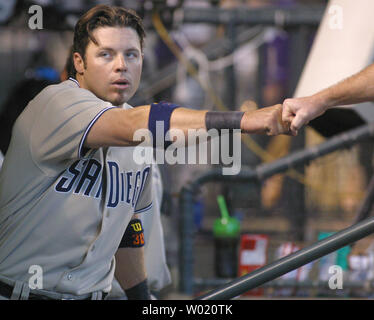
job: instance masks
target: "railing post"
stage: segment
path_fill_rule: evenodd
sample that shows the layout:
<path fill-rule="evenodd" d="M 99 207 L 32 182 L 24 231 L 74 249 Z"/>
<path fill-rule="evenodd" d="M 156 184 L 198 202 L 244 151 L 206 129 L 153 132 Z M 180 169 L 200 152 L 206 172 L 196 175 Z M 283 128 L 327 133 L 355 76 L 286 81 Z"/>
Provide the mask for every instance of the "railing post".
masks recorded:
<path fill-rule="evenodd" d="M 230 299 L 235 297 L 254 288 L 262 285 L 267 282 L 275 279 L 287 273 L 334 251 L 374 233 L 374 218 L 370 218 L 348 228 L 334 234 L 333 235 L 305 248 L 267 265 L 233 281 L 228 284 L 197 298 L 197 300 L 207 300 Z"/>

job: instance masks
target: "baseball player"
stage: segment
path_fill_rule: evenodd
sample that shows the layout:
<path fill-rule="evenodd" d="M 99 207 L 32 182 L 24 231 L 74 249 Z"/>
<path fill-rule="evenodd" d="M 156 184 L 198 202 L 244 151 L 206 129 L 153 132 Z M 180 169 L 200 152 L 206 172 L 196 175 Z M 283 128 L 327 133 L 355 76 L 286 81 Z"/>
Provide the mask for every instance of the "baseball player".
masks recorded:
<path fill-rule="evenodd" d="M 156 103 L 135 108 L 121 106 L 133 96 L 139 85 L 142 67 L 144 30 L 140 18 L 132 11 L 123 8 L 99 5 L 86 12 L 76 24 L 74 32 L 74 63 L 76 77 L 44 89 L 32 100 L 18 118 L 14 126 L 10 143 L 0 174 L 0 295 L 5 299 L 102 299 L 111 288 L 114 275 L 129 299 L 150 299 L 144 262 L 144 232 L 139 215 L 152 207 L 152 167 L 145 163 L 140 165 L 134 161 L 133 152 L 136 145 L 141 142 L 134 139 L 134 133 L 141 129 L 148 129 L 155 148 L 160 140 L 156 135 L 156 122 L 161 121 L 164 125 L 164 133 L 178 128 L 187 135 L 188 129 L 241 129 L 246 133 L 258 133 L 277 134 L 288 132 L 288 125 L 280 121 L 281 109 L 280 105 L 249 112 L 213 112 L 183 108 L 169 103 Z"/>
<path fill-rule="evenodd" d="M 144 247 L 144 253 L 145 265 L 147 272 L 147 280 L 149 288 L 151 292 L 157 292 L 159 291 L 171 283 L 171 276 L 168 266 L 167 266 L 162 223 L 161 222 L 161 207 L 163 191 L 163 186 L 161 174 L 157 164 L 153 162 L 152 167 L 152 185 L 153 191 L 152 208 L 148 211 L 141 213 L 140 218 L 144 228 L 144 238 L 145 242 Z M 73 48 L 71 48 L 63 71 L 60 77 L 62 81 L 67 80 L 70 76 L 75 77 L 75 70 L 73 60 L 72 61 Z M 106 299 L 127 299 L 126 295 L 116 279 L 114 277 L 112 285 L 112 288 Z M 121 107 L 126 108 L 131 107 L 126 103 Z"/>
<path fill-rule="evenodd" d="M 150 290 L 156 292 L 160 290 L 171 283 L 170 273 L 166 261 L 163 233 L 160 214 L 160 209 L 162 198 L 163 189 L 161 175 L 157 164 L 153 164 L 152 172 L 153 172 L 152 178 L 153 196 L 153 205 L 149 212 L 141 213 L 141 220 L 144 227 L 144 234 L 145 240 L 144 251 L 148 282 Z M 49 80 L 41 78 L 39 73 L 38 77 L 24 80 L 17 84 L 4 105 L 7 109 L 2 113 L 0 122 L 3 126 L 1 131 L 3 140 L 1 147 L 2 151 L 6 152 L 9 146 L 9 142 L 11 134 L 11 129 L 15 121 L 26 105 L 35 95 L 48 85 L 57 84 L 57 79 Z M 114 278 L 111 292 L 105 299 L 119 298 L 126 299 L 125 293 Z M 69 54 L 65 68 L 60 77 L 61 81 L 68 80 L 68 74 L 73 74 L 74 67 Z M 1 169 L 3 158 L 3 154 L 0 150 L 0 169 Z"/>

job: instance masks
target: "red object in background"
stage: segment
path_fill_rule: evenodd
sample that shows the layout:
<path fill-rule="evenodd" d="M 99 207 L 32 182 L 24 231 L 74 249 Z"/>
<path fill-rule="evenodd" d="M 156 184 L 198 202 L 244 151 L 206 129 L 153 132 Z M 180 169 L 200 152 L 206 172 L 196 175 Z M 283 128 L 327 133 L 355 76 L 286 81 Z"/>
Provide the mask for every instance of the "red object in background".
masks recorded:
<path fill-rule="evenodd" d="M 240 245 L 239 257 L 238 270 L 238 276 L 240 277 L 245 275 L 257 269 L 266 265 L 267 259 L 267 255 L 269 239 L 268 235 L 258 234 L 241 234 Z M 249 296 L 262 296 L 264 292 L 263 288 L 255 288 L 243 294 Z"/>

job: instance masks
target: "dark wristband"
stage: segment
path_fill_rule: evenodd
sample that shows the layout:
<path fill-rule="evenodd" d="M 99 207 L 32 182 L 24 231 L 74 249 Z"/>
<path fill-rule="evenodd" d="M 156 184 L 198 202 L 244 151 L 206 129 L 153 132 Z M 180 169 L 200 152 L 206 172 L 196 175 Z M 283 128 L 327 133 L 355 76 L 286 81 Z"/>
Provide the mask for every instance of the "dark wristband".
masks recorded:
<path fill-rule="evenodd" d="M 232 111 L 230 112 L 207 112 L 206 115 L 205 120 L 206 128 L 207 130 L 214 129 L 240 129 L 240 126 L 241 120 L 244 114 L 244 112 L 236 111 Z"/>
<path fill-rule="evenodd" d="M 144 280 L 144 281 L 138 284 L 133 287 L 126 290 L 125 291 L 128 300 L 151 300 L 151 298 L 150 293 L 148 288 L 147 279 Z"/>
<path fill-rule="evenodd" d="M 165 141 L 166 135 L 170 128 L 170 120 L 172 112 L 180 106 L 162 101 L 159 103 L 155 103 L 151 104 L 148 123 L 148 128 L 152 135 L 153 139 L 153 148 L 159 147 L 163 147 L 157 144 L 162 141 L 164 149 L 166 148 L 173 142 Z M 157 132 L 157 124 L 158 122 L 163 125 L 163 132 Z M 162 139 L 161 138 L 159 142 L 157 137 L 157 133 L 163 134 Z"/>

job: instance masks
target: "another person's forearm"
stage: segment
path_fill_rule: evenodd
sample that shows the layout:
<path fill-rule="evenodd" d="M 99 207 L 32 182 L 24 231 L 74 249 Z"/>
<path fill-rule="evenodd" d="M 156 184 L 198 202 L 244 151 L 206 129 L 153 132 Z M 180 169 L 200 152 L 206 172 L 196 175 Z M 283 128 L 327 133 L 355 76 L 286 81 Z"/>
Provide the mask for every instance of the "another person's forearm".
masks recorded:
<path fill-rule="evenodd" d="M 328 109 L 335 106 L 354 104 L 374 100 L 374 63 L 360 72 L 332 86 L 310 96 L 286 99 L 283 103 L 282 121 L 290 123 L 290 130 L 293 135 L 297 135 L 298 130 L 300 129 L 310 121 L 320 116 Z"/>
<path fill-rule="evenodd" d="M 326 109 L 333 107 L 342 105 L 346 105 L 364 102 L 369 101 L 374 101 L 374 63 L 360 72 L 336 84 L 311 96 L 315 101 Z"/>

